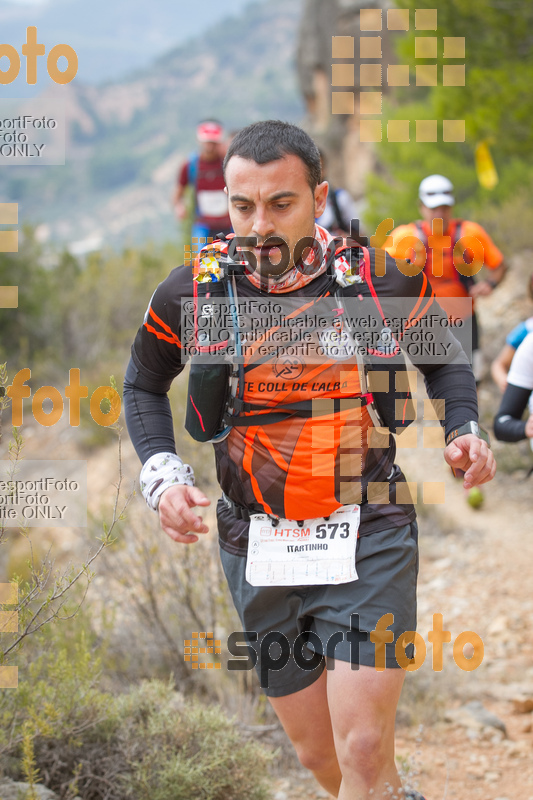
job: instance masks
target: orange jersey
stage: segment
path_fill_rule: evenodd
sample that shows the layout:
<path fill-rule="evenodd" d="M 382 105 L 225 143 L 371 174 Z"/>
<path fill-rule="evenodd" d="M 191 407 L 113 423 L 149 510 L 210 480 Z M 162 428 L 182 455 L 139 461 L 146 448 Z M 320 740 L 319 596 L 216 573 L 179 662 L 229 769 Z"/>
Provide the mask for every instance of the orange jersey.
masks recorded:
<path fill-rule="evenodd" d="M 466 283 L 461 278 L 461 274 L 476 274 L 483 265 L 490 269 L 498 268 L 503 260 L 503 255 L 480 225 L 473 222 L 453 219 L 442 236 L 432 236 L 431 225 L 424 221 L 402 225 L 392 231 L 393 244 L 384 249 L 394 258 L 401 259 L 409 258 L 411 262 L 422 268 L 430 281 L 441 305 L 450 316 L 463 318 L 470 315 L 470 304 L 454 302 L 453 298 L 470 298 Z"/>

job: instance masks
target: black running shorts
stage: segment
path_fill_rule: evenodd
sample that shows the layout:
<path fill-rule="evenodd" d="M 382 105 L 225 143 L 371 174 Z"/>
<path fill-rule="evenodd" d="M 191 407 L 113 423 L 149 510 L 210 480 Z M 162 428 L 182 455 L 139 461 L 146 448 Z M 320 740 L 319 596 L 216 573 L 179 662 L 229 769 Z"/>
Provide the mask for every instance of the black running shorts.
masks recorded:
<path fill-rule="evenodd" d="M 418 565 L 417 526 L 415 521 L 409 525 L 376 532 L 358 538 L 356 556 L 357 581 L 337 585 L 281 587 L 253 587 L 245 579 L 246 558 L 231 554 L 221 548 L 221 559 L 231 593 L 245 633 L 235 632 L 231 640 L 236 646 L 234 655 L 249 651 L 248 669 L 254 664 L 262 687 L 268 696 L 277 697 L 289 695 L 310 685 L 322 674 L 328 656 L 328 669 L 335 667 L 330 658 L 362 665 L 392 668 L 400 668 L 396 655 L 395 644 L 402 633 L 416 630 L 416 585 Z M 405 652 L 407 657 L 412 657 L 412 646 L 407 644 Z M 391 631 L 393 636 L 391 642 L 387 642 Z"/>

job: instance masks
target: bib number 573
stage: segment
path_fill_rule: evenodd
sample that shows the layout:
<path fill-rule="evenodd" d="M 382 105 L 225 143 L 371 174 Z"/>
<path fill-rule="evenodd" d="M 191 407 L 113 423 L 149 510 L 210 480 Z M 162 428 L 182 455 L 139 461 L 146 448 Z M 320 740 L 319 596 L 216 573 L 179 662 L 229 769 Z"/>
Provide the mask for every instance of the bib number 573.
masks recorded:
<path fill-rule="evenodd" d="M 348 522 L 344 522 L 340 523 L 328 523 L 318 524 L 316 527 L 316 539 L 334 539 L 339 530 L 338 536 L 342 539 L 348 537 L 350 533 L 350 526 Z"/>

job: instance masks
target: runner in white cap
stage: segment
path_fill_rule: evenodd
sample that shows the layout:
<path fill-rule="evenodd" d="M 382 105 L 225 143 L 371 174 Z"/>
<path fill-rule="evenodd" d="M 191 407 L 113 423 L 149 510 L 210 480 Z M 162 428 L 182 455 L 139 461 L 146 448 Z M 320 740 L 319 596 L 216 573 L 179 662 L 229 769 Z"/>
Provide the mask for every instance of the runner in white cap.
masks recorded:
<path fill-rule="evenodd" d="M 455 201 L 453 183 L 443 175 L 433 174 L 423 179 L 419 187 L 419 206 L 422 219 L 406 225 L 401 225 L 392 231 L 392 245 L 385 248 L 389 254 L 398 259 L 408 258 L 412 263 L 411 270 L 417 266 L 426 274 L 431 283 L 440 304 L 447 313 L 455 334 L 471 359 L 477 383 L 483 378 L 483 361 L 481 355 L 479 339 L 479 328 L 474 308 L 475 299 L 490 294 L 503 278 L 506 268 L 503 255 L 483 228 L 476 223 L 454 217 L 453 212 Z M 479 270 L 485 268 L 480 279 Z"/>

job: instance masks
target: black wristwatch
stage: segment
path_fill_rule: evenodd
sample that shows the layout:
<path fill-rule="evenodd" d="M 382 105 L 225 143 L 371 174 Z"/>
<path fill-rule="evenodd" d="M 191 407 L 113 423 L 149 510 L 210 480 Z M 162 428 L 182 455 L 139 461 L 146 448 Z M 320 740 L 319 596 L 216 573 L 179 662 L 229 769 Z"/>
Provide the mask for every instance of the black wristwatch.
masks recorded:
<path fill-rule="evenodd" d="M 474 434 L 486 442 L 490 447 L 490 438 L 488 432 L 483 429 L 476 421 L 469 421 L 459 427 L 452 430 L 447 436 L 445 442 L 446 446 L 460 436 L 468 434 Z"/>

